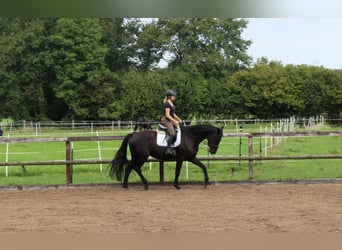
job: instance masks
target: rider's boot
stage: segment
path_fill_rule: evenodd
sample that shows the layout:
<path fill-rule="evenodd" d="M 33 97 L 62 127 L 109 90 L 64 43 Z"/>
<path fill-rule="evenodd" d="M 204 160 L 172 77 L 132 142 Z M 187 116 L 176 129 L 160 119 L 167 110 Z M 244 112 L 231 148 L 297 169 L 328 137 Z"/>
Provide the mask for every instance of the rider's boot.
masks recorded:
<path fill-rule="evenodd" d="M 175 155 L 176 153 L 171 147 L 172 144 L 175 137 L 175 135 L 170 135 L 167 141 L 167 147 L 165 153 L 165 154 L 170 155 Z"/>

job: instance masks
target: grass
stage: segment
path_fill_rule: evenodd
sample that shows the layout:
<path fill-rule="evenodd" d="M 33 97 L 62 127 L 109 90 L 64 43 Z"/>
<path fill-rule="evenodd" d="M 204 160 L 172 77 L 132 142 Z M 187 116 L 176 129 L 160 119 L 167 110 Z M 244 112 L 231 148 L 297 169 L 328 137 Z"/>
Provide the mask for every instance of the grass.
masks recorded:
<path fill-rule="evenodd" d="M 301 179 L 342 178 L 341 160 L 284 160 L 280 161 L 254 161 L 254 180 L 286 180 Z M 283 138 L 278 145 L 271 149 L 265 147 L 271 145 L 271 138 L 254 138 L 254 155 L 260 155 L 260 145 L 262 155 L 272 156 L 291 155 L 307 155 L 342 154 L 342 137 L 317 136 L 319 137 L 293 137 Z M 8 167 L 8 177 L 6 177 L 6 167 L 0 167 L 0 186 L 37 185 L 60 185 L 66 183 L 65 165 L 51 165 L 49 166 L 26 166 L 26 172 L 20 167 Z M 65 143 L 55 142 L 48 143 L 19 143 L 9 144 L 9 162 L 18 161 L 32 161 L 65 160 Z M 208 173 L 211 181 L 249 180 L 247 161 L 213 161 L 204 163 L 208 166 Z M 90 183 L 111 183 L 116 182 L 109 178 L 107 172 L 107 164 L 91 164 L 87 165 L 73 165 L 73 184 Z M 99 159 L 98 142 L 73 142 L 73 159 Z M 220 156 L 239 156 L 240 138 L 224 138 L 221 143 L 217 155 Z M 203 181 L 203 174 L 200 168 L 191 164 L 184 163 L 179 181 Z M 111 160 L 122 141 L 100 141 L 102 159 Z M 143 167 L 143 172 L 148 181 L 153 182 L 159 181 L 159 163 L 146 163 Z M 165 181 L 173 181 L 175 162 L 166 162 L 165 167 Z M 78 136 L 80 135 L 67 131 L 49 131 L 49 135 L 38 135 L 44 137 L 53 136 L 55 137 Z M 248 138 L 241 138 L 241 154 L 246 157 L 248 153 Z M 243 132 L 259 132 L 260 128 L 257 124 L 245 124 Z M 0 144 L 0 162 L 5 162 L 7 144 Z M 140 182 L 140 178 L 133 171 L 128 182 Z M 207 156 L 206 146 L 202 143 L 198 155 Z M 225 128 L 226 133 L 236 132 L 235 126 Z M 11 138 L 16 137 L 24 137 L 23 132 L 11 134 Z M 101 131 L 101 135 L 114 135 L 113 131 Z M 332 128 L 325 126 L 319 130 L 338 130 L 339 128 Z M 116 135 L 124 135 L 130 131 L 115 131 Z M 89 132 L 85 131 L 84 135 L 89 136 Z"/>
<path fill-rule="evenodd" d="M 313 160 L 289 160 L 262 162 L 260 165 L 256 164 L 254 171 L 254 178 L 258 180 L 276 180 L 307 179 L 330 178 L 342 178 L 342 170 L 341 166 L 342 160 L 338 159 L 332 159 L 326 160 L 317 159 Z M 342 138 L 340 137 L 318 136 L 320 137 L 303 137 L 299 138 L 293 137 L 289 137 L 278 146 L 271 151 L 271 155 L 287 156 L 310 155 L 342 155 Z"/>

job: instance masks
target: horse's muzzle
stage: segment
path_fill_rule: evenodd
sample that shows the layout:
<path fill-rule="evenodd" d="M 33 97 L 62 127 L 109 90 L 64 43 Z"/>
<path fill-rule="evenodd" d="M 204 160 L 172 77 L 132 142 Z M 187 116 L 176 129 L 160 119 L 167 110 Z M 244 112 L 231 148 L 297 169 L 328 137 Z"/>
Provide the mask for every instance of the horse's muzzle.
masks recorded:
<path fill-rule="evenodd" d="M 210 147 L 209 146 L 209 150 L 210 154 L 216 154 L 218 147 L 214 145 Z"/>

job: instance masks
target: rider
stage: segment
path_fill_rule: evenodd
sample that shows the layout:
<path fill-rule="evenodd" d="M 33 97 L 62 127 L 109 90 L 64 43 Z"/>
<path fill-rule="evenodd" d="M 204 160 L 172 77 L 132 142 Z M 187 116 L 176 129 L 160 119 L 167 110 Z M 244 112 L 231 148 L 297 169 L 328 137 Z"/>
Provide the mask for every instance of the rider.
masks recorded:
<path fill-rule="evenodd" d="M 179 127 L 182 121 L 176 114 L 175 111 L 175 107 L 174 102 L 176 98 L 176 92 L 173 90 L 167 90 L 165 99 L 164 100 L 164 109 L 166 121 L 165 125 L 167 128 L 169 135 L 170 135 L 167 142 L 167 148 L 165 153 L 168 154 L 174 154 L 176 153 L 172 151 L 171 146 L 175 138 L 176 134 L 175 128 L 174 126 L 175 124 L 178 128 Z"/>

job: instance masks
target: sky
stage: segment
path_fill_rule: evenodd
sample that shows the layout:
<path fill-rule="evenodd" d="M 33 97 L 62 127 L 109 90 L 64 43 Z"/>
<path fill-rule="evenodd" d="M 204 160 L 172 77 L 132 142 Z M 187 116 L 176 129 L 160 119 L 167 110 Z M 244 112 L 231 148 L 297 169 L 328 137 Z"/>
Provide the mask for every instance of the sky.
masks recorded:
<path fill-rule="evenodd" d="M 271 60 L 275 60 L 280 61 L 283 65 L 290 64 L 298 65 L 303 64 L 315 66 L 322 66 L 331 69 L 342 69 L 342 18 L 248 18 L 249 23 L 243 33 L 241 38 L 253 41 L 246 54 L 252 56 L 255 62 L 258 58 L 265 57 Z"/>

